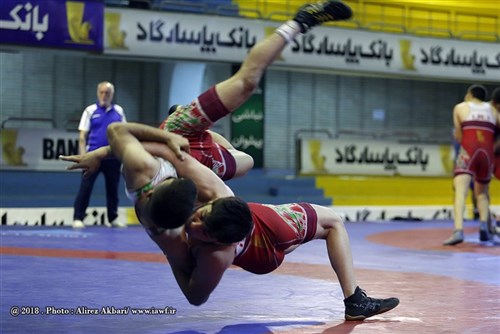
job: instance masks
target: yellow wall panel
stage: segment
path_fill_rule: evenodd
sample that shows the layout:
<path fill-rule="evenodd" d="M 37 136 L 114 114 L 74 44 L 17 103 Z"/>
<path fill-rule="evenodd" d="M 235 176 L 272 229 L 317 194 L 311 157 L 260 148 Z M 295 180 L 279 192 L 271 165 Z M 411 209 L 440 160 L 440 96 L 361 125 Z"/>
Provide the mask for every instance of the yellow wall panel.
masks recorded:
<path fill-rule="evenodd" d="M 368 176 L 364 177 L 336 176 L 318 176 L 316 179 L 316 186 L 324 191 L 326 196 L 332 197 L 334 204 L 338 206 L 347 205 L 453 205 L 453 184 L 452 177 L 447 178 L 415 177 L 398 177 Z M 500 204 L 500 180 L 494 179 L 491 183 L 490 188 L 491 202 L 496 205 Z"/>
<path fill-rule="evenodd" d="M 363 28 L 372 30 L 401 33 L 411 33 L 424 36 L 449 38 L 454 37 L 484 41 L 500 41 L 500 1 L 494 0 L 460 1 L 438 0 L 347 0 L 343 1 L 350 5 L 355 13 L 351 21 L 326 24 L 328 25 L 352 28 Z M 267 0 L 232 0 L 241 7 L 241 15 L 255 18 L 257 12 L 263 18 L 280 21 L 291 18 L 298 8 L 309 1 L 290 0 L 286 1 Z"/>

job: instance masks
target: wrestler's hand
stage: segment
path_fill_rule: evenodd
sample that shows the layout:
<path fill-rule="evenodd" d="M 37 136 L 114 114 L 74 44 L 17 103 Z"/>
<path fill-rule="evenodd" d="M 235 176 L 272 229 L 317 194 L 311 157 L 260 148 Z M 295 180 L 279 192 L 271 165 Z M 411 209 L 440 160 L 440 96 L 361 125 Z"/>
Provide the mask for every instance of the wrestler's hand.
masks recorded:
<path fill-rule="evenodd" d="M 180 160 L 184 160 L 184 157 L 182 151 L 189 153 L 190 151 L 189 145 L 189 141 L 185 138 L 177 134 L 173 133 L 169 133 L 169 134 L 168 138 L 166 142 L 167 146 L 171 149 Z"/>
<path fill-rule="evenodd" d="M 79 169 L 83 170 L 84 177 L 87 177 L 96 172 L 100 167 L 102 158 L 103 158 L 102 154 L 99 154 L 100 152 L 96 150 L 79 155 L 74 155 L 68 156 L 60 155 L 59 159 L 64 161 L 75 162 L 71 165 L 67 167 L 66 166 L 66 170 L 75 170 Z"/>

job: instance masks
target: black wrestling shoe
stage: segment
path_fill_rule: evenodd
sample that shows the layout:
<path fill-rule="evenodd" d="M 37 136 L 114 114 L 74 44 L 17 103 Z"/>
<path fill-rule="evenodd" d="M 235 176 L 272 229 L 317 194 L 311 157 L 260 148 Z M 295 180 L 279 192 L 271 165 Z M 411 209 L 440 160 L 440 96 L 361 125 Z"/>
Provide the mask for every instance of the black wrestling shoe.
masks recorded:
<path fill-rule="evenodd" d="M 294 20 L 300 24 L 301 32 L 304 33 L 313 27 L 321 24 L 325 22 L 346 20 L 352 17 L 352 12 L 351 8 L 339 1 L 324 1 L 311 4 L 307 4 L 301 7 L 294 18 Z"/>
<path fill-rule="evenodd" d="M 345 319 L 349 321 L 360 321 L 372 316 L 386 312 L 396 307 L 399 303 L 399 299 L 395 298 L 379 299 L 372 298 L 367 296 L 365 291 L 357 287 L 354 294 L 344 300 L 345 308 Z"/>
<path fill-rule="evenodd" d="M 473 220 L 477 221 L 477 219 L 478 221 L 480 216 L 478 210 L 476 209 L 474 209 L 473 212 Z"/>
<path fill-rule="evenodd" d="M 464 234 L 463 230 L 455 230 L 451 236 L 446 240 L 443 243 L 444 246 L 449 245 L 451 246 L 455 245 L 464 241 Z"/>
<path fill-rule="evenodd" d="M 489 241 L 491 238 L 490 232 L 488 226 L 489 225 L 485 222 L 481 222 L 480 224 L 479 231 L 479 238 L 481 242 Z"/>
<path fill-rule="evenodd" d="M 488 228 L 489 232 L 491 235 L 492 236 L 496 234 L 497 234 L 497 222 L 494 216 L 490 212 L 489 217 L 487 223 Z"/>

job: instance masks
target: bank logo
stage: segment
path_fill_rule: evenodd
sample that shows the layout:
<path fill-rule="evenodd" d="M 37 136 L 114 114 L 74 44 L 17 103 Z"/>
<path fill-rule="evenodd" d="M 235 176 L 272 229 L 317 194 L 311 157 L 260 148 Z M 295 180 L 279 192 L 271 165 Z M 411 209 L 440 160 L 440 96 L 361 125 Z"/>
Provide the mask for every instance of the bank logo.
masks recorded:
<path fill-rule="evenodd" d="M 126 37 L 127 35 L 125 31 L 121 30 L 121 13 L 107 12 L 105 14 L 105 26 L 106 46 L 107 48 L 116 49 L 128 49 L 125 43 Z"/>
<path fill-rule="evenodd" d="M 414 65 L 415 60 L 415 56 L 411 52 L 411 45 L 412 41 L 408 39 L 402 39 L 400 40 L 399 41 L 400 49 L 400 53 L 402 64 L 402 68 L 403 70 L 412 71 L 416 71 L 416 69 Z"/>
<path fill-rule="evenodd" d="M 92 45 L 94 42 L 90 37 L 90 33 L 93 27 L 90 21 L 84 21 L 85 3 L 81 2 L 67 1 L 66 4 L 66 14 L 67 18 L 68 30 L 71 41 L 67 41 L 67 43 L 82 44 Z"/>

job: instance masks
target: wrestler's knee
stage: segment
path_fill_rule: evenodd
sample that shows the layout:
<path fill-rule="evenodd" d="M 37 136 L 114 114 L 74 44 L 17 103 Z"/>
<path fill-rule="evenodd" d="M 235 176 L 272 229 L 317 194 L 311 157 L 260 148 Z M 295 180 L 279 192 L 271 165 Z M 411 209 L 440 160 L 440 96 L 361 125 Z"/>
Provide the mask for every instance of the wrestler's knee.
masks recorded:
<path fill-rule="evenodd" d="M 253 167 L 254 165 L 254 160 L 252 156 L 241 151 L 236 150 L 232 150 L 231 153 L 235 159 L 236 163 L 236 172 L 235 176 L 238 177 L 246 175 Z"/>
<path fill-rule="evenodd" d="M 334 211 L 333 209 L 325 207 L 319 207 L 319 209 L 315 207 L 318 217 L 317 236 L 321 238 L 325 237 L 330 233 L 337 233 L 341 231 L 345 231 L 344 219 L 343 216 Z"/>
<path fill-rule="evenodd" d="M 335 216 L 333 224 L 333 228 L 340 229 L 345 229 L 344 219 L 339 214 L 335 213 L 334 214 Z"/>
<path fill-rule="evenodd" d="M 333 208 L 328 207 L 327 209 L 329 218 L 331 219 L 333 223 L 342 227 L 344 226 L 344 215 L 339 213 L 332 209 Z"/>

